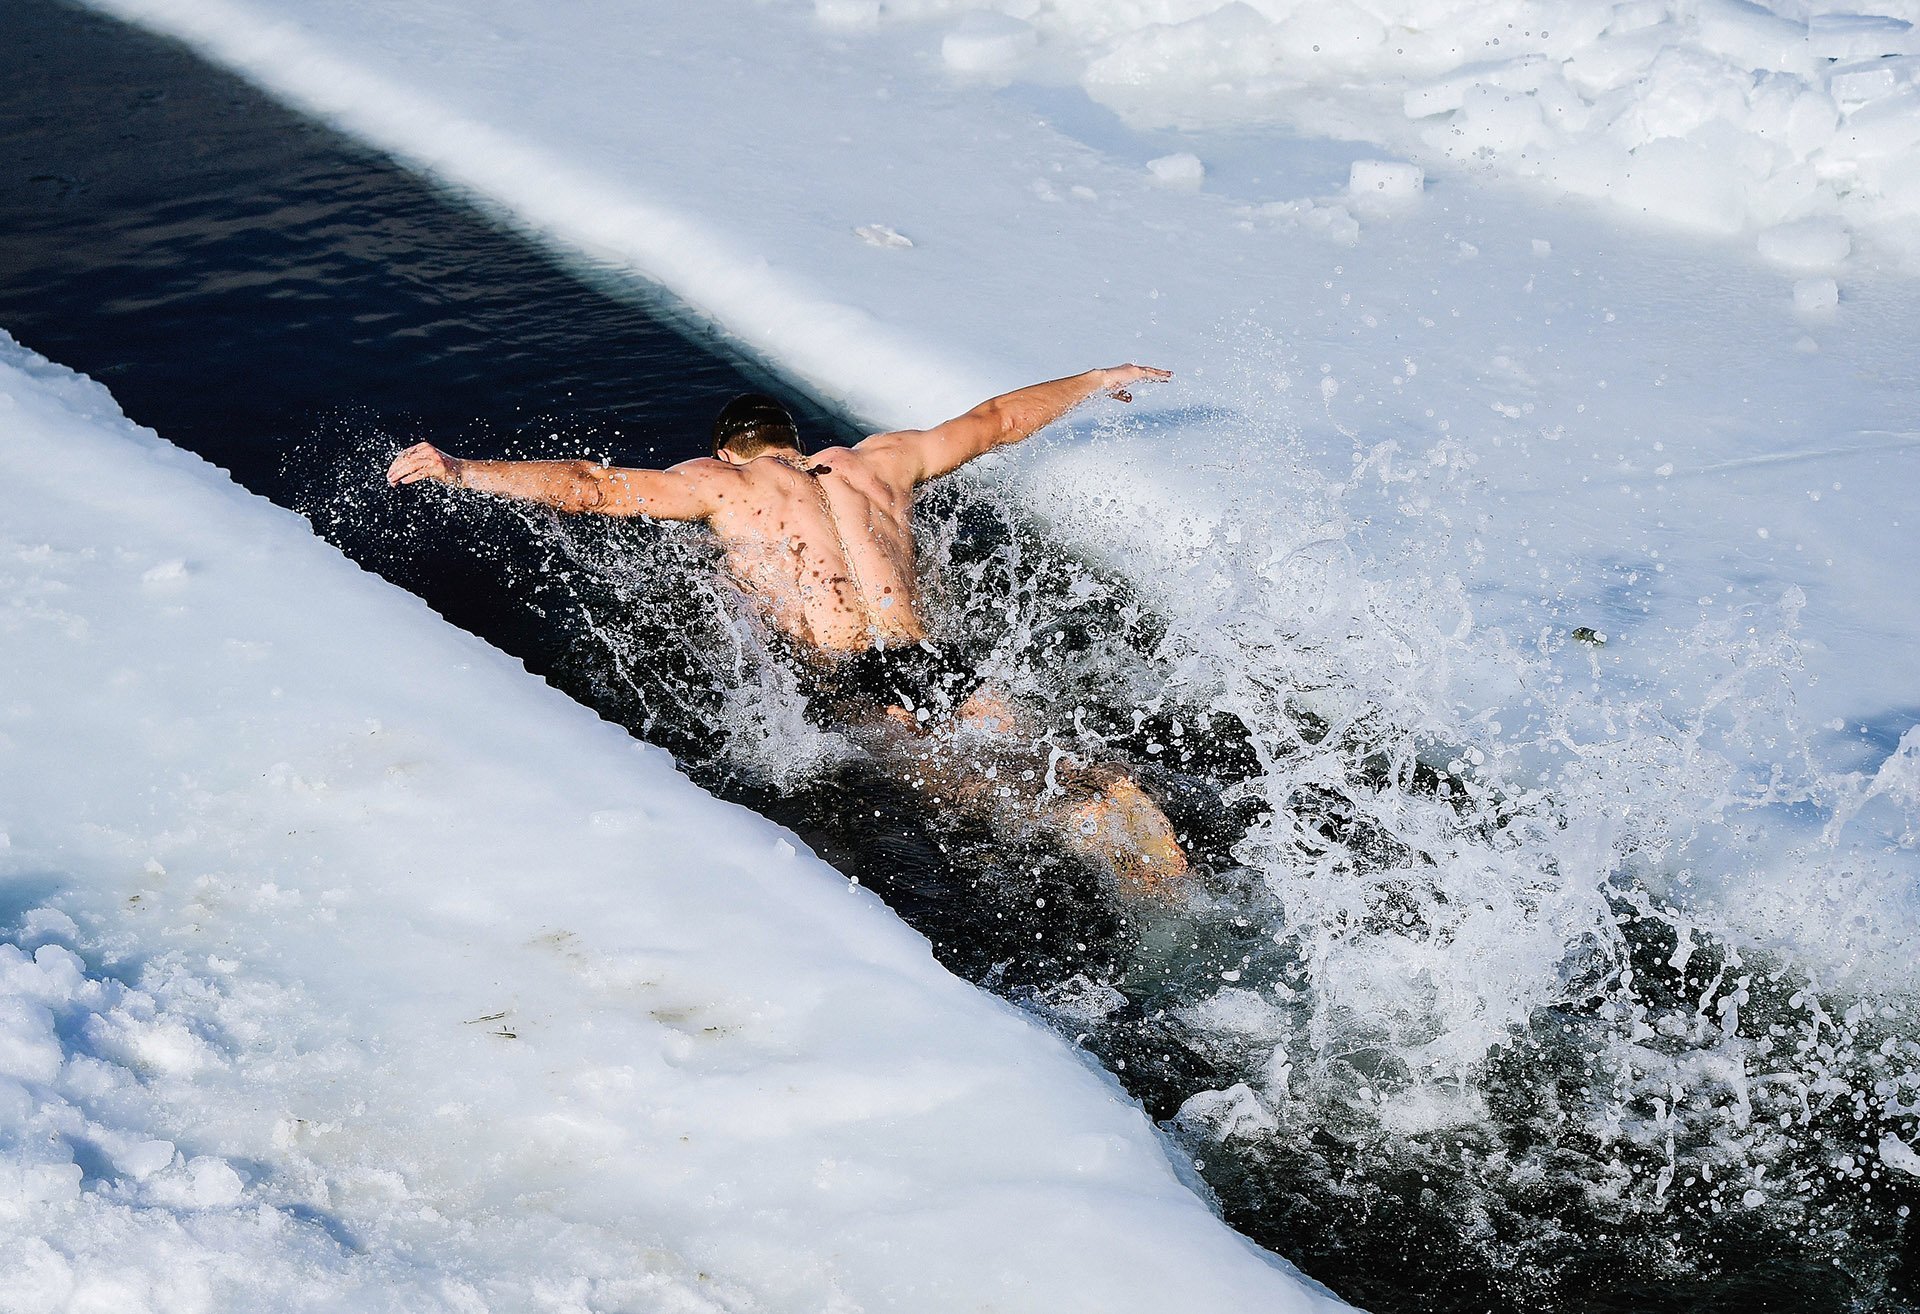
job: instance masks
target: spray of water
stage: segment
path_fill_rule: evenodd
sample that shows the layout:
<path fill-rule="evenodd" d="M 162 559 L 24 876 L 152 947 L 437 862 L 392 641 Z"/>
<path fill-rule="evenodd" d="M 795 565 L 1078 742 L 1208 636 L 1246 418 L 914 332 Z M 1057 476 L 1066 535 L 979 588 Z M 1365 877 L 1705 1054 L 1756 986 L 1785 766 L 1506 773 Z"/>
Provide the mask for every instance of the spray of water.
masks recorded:
<path fill-rule="evenodd" d="M 1920 817 L 1920 730 L 1869 771 L 1838 771 L 1817 761 L 1794 710 L 1799 597 L 1785 594 L 1770 615 L 1701 622 L 1688 647 L 1720 672 L 1709 699 L 1680 711 L 1606 684 L 1585 646 L 1565 635 L 1523 641 L 1483 623 L 1445 563 L 1462 545 L 1450 524 L 1384 549 L 1362 529 L 1368 500 L 1455 475 L 1460 453 L 1373 448 L 1338 482 L 1314 472 L 1300 443 L 1240 410 L 1182 419 L 1259 456 L 1260 485 L 1243 506 L 1185 510 L 1127 465 L 1136 432 L 1118 428 L 1066 459 L 993 482 L 951 481 L 918 509 L 933 624 L 1027 711 L 1021 759 L 1044 768 L 998 791 L 1045 790 L 1045 765 L 1073 757 L 1127 762 L 1179 825 L 1200 876 L 1176 907 L 1125 906 L 1054 844 L 941 815 L 854 739 L 810 723 L 800 686 L 695 531 L 561 518 L 435 490 L 399 502 L 352 480 L 316 495 L 308 513 L 361 559 L 418 586 L 421 543 L 455 540 L 521 620 L 478 627 L 608 714 L 674 749 L 703 783 L 758 801 L 831 796 L 837 806 L 800 811 L 848 850 L 888 848 L 867 814 L 917 831 L 942 865 L 935 897 L 901 902 L 957 968 L 1012 995 L 1099 1055 L 1169 1126 L 1236 1223 L 1375 1308 L 1703 1308 L 1741 1304 L 1763 1289 L 1829 1308 L 1907 1308 L 1896 1270 L 1920 1160 L 1920 1040 L 1898 922 Z M 1072 483 L 1041 525 L 1013 490 L 1047 477 Z"/>

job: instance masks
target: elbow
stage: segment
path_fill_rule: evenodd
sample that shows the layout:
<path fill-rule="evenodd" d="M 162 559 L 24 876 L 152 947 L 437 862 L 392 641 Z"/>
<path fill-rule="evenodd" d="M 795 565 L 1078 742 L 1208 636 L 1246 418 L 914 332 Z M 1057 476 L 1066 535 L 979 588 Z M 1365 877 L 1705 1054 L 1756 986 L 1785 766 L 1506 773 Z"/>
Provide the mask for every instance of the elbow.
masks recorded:
<path fill-rule="evenodd" d="M 572 487 L 562 506 L 562 510 L 572 513 L 590 513 L 598 511 L 605 505 L 608 496 L 607 471 L 599 465 L 587 462 L 579 462 L 576 466 Z"/>
<path fill-rule="evenodd" d="M 988 429 L 993 446 L 1016 442 L 1033 432 L 1034 427 L 1021 407 L 1003 398 L 997 398 L 986 404 Z"/>

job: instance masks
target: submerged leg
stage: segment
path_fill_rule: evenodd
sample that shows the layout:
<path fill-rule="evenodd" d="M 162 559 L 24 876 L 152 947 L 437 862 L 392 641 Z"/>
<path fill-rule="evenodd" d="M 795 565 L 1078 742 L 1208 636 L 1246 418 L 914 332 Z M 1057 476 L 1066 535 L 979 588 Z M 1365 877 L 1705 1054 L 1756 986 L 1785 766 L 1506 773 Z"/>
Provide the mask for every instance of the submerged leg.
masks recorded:
<path fill-rule="evenodd" d="M 1164 811 L 1143 791 L 1131 775 L 1113 766 L 1086 768 L 1081 774 L 1094 789 L 1091 797 L 1066 800 L 1061 809 L 1069 845 L 1113 871 L 1126 893 L 1169 899 L 1189 871 L 1189 862 Z"/>
<path fill-rule="evenodd" d="M 1088 764 L 1071 757 L 1060 760 L 1052 774 L 1060 786 L 1049 791 L 1047 760 L 1017 739 L 1029 721 L 1005 694 L 983 685 L 945 723 L 931 727 L 900 706 L 889 707 L 872 724 L 892 732 L 868 737 L 868 748 L 954 816 L 974 816 L 997 828 L 1034 826 L 1113 875 L 1125 895 L 1172 898 L 1190 865 L 1167 816 L 1124 767 Z"/>

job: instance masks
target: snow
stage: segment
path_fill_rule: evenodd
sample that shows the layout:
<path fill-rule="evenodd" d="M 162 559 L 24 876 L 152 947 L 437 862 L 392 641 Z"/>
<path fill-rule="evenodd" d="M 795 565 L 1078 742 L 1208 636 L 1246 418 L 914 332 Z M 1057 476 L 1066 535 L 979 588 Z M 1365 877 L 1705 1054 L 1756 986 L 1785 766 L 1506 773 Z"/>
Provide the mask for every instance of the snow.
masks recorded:
<path fill-rule="evenodd" d="M 1705 232 L 1733 234 L 1816 215 L 1858 226 L 1905 262 L 1920 261 L 1912 178 L 1920 169 L 1920 154 L 1905 129 L 1920 119 L 1894 73 L 1859 66 L 1920 53 L 1910 20 L 1890 13 L 1810 13 L 1796 1 L 1686 0 L 1597 5 L 1578 0 L 1359 0 L 1328 4 L 1251 0 L 1228 4 L 1179 0 L 1115 5 L 1103 0 L 935 0 L 886 8 L 898 21 L 993 11 L 1020 15 L 1039 29 L 1054 77 L 1069 77 L 1137 123 L 1159 126 L 1280 121 L 1313 132 L 1356 133 L 1396 149 L 1480 167 Z"/>
<path fill-rule="evenodd" d="M 1797 271 L 1830 270 L 1842 264 L 1851 252 L 1851 239 L 1842 227 L 1829 221 L 1804 220 L 1775 227 L 1760 233 L 1757 244 L 1760 254 L 1768 261 L 1784 269 Z"/>
<path fill-rule="evenodd" d="M 671 763 L 326 548 L 303 523 L 123 419 L 103 388 L 0 341 L 0 885 L 0 1259 L 5 1310 L 410 1310 L 1305 1309 L 1334 1303 L 1220 1224 L 1179 1179 L 1141 1111 L 1050 1034 L 940 970 L 922 939 L 763 819 L 702 794 Z"/>
<path fill-rule="evenodd" d="M 1373 160 L 1355 160 L 1350 169 L 1348 190 L 1357 204 L 1399 204 L 1419 200 L 1424 186 L 1424 171 L 1416 166 L 1400 162 Z"/>
<path fill-rule="evenodd" d="M 1127 412 L 1103 403 L 979 470 L 1067 540 L 1126 573 L 1165 623 L 1164 657 L 1186 689 L 1278 738 L 1295 698 L 1328 721 L 1389 722 L 1409 753 L 1437 753 L 1548 809 L 1526 839 L 1491 852 L 1428 799 L 1385 799 L 1442 894 L 1421 909 L 1445 935 L 1352 934 L 1376 891 L 1332 871 L 1269 874 L 1291 933 L 1318 937 L 1310 995 L 1316 1018 L 1356 1019 L 1416 1075 L 1383 1126 L 1445 1119 L 1420 1093 L 1426 1075 L 1456 1079 L 1564 986 L 1568 947 L 1610 921 L 1609 877 L 1648 881 L 1646 915 L 1683 920 L 1709 942 L 1785 955 L 1825 991 L 1920 991 L 1911 753 L 1920 598 L 1911 587 L 1920 379 L 1916 364 L 1920 109 L 1903 14 L 1862 22 L 1811 3 L 1293 3 L 1168 0 L 626 5 L 589 0 L 558 17 L 504 0 L 397 6 L 365 0 L 96 0 L 101 7 L 173 34 L 541 237 L 613 287 L 659 285 L 791 378 L 880 427 L 930 422 L 1031 379 L 1131 358 L 1177 371 Z M 1257 1097 L 1288 1108 L 1288 1074 L 1317 1055 L 1266 1036 L 1272 1058 Z M 1228 1126 L 1256 1127 L 1258 1108 L 1230 1089 L 1194 1107 Z M 975 70 L 948 55 L 994 33 L 1033 29 Z M 1318 758 L 1260 780 L 1278 815 Z M 1395 205 L 1364 184 L 1376 164 L 1399 165 Z"/>
<path fill-rule="evenodd" d="M 1839 290 L 1836 281 L 1830 277 L 1798 280 L 1793 286 L 1793 299 L 1795 310 L 1804 315 L 1823 315 L 1836 309 L 1839 299 Z"/>

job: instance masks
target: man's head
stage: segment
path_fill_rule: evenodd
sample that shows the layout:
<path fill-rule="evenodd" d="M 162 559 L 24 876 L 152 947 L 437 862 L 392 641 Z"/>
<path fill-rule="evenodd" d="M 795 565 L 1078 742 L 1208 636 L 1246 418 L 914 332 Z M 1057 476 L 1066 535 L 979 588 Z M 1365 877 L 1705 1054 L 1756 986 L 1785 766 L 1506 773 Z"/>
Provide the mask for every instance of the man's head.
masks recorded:
<path fill-rule="evenodd" d="M 770 452 L 784 451 L 805 454 L 793 418 L 779 402 L 763 394 L 738 395 L 724 407 L 714 421 L 712 435 L 714 457 L 738 464 Z"/>

